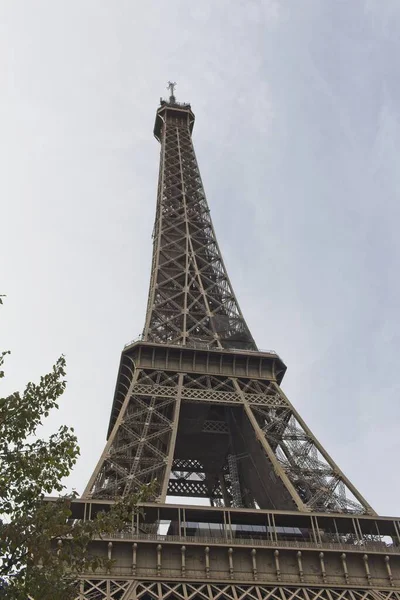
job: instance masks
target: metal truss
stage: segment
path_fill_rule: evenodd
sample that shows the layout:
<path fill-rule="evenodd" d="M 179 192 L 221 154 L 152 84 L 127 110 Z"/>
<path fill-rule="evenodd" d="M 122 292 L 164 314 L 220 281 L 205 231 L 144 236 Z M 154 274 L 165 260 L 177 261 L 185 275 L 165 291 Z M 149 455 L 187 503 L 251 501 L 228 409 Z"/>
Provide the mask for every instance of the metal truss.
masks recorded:
<path fill-rule="evenodd" d="M 372 509 L 358 491 L 345 476 L 307 426 L 276 383 L 273 383 L 269 390 L 273 397 L 279 396 L 282 400 L 274 405 L 265 405 L 251 402 L 251 394 L 246 394 L 244 404 L 248 406 L 257 424 L 253 423 L 255 430 L 259 426 L 267 443 L 266 452 L 271 458 L 275 469 L 299 508 L 319 512 L 335 512 L 374 513 Z M 237 385 L 246 390 L 239 380 Z M 273 456 L 268 450 L 273 450 Z M 303 506 L 298 502 L 300 498 Z"/>
<path fill-rule="evenodd" d="M 136 372 L 104 452 L 84 494 L 94 497 L 111 498 L 126 494 L 155 479 L 159 482 L 159 500 L 169 495 L 209 498 L 213 506 L 222 501 L 227 506 L 270 507 L 266 498 L 275 487 L 286 500 L 287 509 L 296 506 L 300 511 L 372 513 L 372 509 L 334 462 L 303 421 L 277 384 L 271 381 L 226 377 L 207 374 L 191 374 L 158 370 L 142 369 Z M 266 491 L 263 472 L 249 479 L 248 470 L 261 468 L 270 475 Z M 281 508 L 279 500 L 273 502 L 272 507 Z M 261 444 L 254 446 L 253 440 L 258 440 Z M 197 442 L 200 447 L 192 447 Z"/>
<path fill-rule="evenodd" d="M 400 595 L 399 591 L 387 589 L 348 588 L 320 587 L 291 587 L 257 584 L 251 585 L 205 582 L 182 582 L 144 581 L 132 581 L 113 579 L 94 580 L 86 579 L 81 583 L 81 593 L 74 600 L 202 600 L 400 600 Z"/>
<path fill-rule="evenodd" d="M 178 394 L 181 376 L 158 371 L 147 372 L 143 370 L 136 372 L 104 451 L 84 493 L 93 497 L 110 498 L 127 495 L 132 491 L 153 480 L 163 481 L 168 460 L 172 461 L 170 440 L 177 427 L 177 416 L 179 412 L 179 401 Z M 163 394 L 159 389 L 170 392 Z"/>
<path fill-rule="evenodd" d="M 189 104 L 182 107 L 175 104 L 161 107 L 157 117 L 162 120 L 161 153 L 157 208 L 153 237 L 154 242 L 151 281 L 143 339 L 158 342 L 176 344 L 198 343 L 214 347 L 257 348 L 246 324 L 231 286 L 216 239 L 191 138 L 192 121 L 188 116 L 192 115 Z"/>
<path fill-rule="evenodd" d="M 400 521 L 379 517 L 328 454 L 279 387 L 287 367 L 275 352 L 258 351 L 235 297 L 217 243 L 191 139 L 194 117 L 189 104 L 178 104 L 172 94 L 169 102 L 162 101 L 156 117 L 155 136 L 162 143 L 150 286 L 143 338 L 126 346 L 122 354 L 107 443 L 76 510 L 76 518 L 93 518 L 91 505 L 108 507 L 116 497 L 126 496 L 155 479 L 158 484 L 155 494 L 132 518 L 132 527 L 95 541 L 96 551 L 112 560 L 107 571 L 83 574 L 78 600 L 400 600 Z M 170 496 L 191 498 L 190 504 L 170 504 Z M 210 506 L 201 506 L 197 499 L 208 499 Z"/>

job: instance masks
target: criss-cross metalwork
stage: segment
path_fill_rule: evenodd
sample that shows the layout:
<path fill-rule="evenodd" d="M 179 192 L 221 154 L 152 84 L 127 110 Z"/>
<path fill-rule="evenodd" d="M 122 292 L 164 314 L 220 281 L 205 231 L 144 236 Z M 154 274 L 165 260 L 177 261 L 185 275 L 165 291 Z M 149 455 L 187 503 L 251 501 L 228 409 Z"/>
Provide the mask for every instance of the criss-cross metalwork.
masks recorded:
<path fill-rule="evenodd" d="M 164 104 L 158 111 L 157 119 L 163 124 L 160 129 L 161 157 L 156 217 L 153 236 L 154 242 L 151 280 L 143 340 L 174 344 L 202 344 L 210 347 L 257 348 L 241 312 L 228 277 L 216 239 L 192 142 L 191 133 L 194 118 L 189 105 Z"/>
<path fill-rule="evenodd" d="M 394 519 L 390 526 L 376 513 L 319 442 L 279 386 L 287 368 L 275 352 L 258 350 L 237 302 L 218 247 L 192 142 L 194 116 L 189 104 L 177 104 L 172 87 L 169 102 L 163 101 L 157 112 L 154 132 L 161 145 L 161 154 L 150 285 L 144 331 L 140 339 L 127 345 L 122 353 L 106 446 L 83 495 L 83 503 L 109 503 L 156 479 L 159 488 L 144 514 L 150 513 L 149 521 L 136 523 L 129 534 L 123 531 L 116 553 L 115 571 L 104 575 L 87 574 L 82 579 L 80 600 L 161 600 L 168 598 L 220 600 L 400 600 L 400 521 Z M 207 499 L 215 514 L 197 506 L 189 518 L 188 509 L 177 505 L 172 517 L 167 500 L 184 497 L 195 503 Z M 113 554 L 114 541 L 107 542 L 108 557 Z"/>
<path fill-rule="evenodd" d="M 150 582 L 142 581 L 137 583 L 114 579 L 85 580 L 81 587 L 81 595 L 77 596 L 75 600 L 218 600 L 400 600 L 400 592 L 393 590 L 374 590 L 358 589 L 350 590 L 331 587 L 311 588 L 255 584 L 233 585 L 229 583 L 200 583 L 195 581 L 189 582 Z"/>

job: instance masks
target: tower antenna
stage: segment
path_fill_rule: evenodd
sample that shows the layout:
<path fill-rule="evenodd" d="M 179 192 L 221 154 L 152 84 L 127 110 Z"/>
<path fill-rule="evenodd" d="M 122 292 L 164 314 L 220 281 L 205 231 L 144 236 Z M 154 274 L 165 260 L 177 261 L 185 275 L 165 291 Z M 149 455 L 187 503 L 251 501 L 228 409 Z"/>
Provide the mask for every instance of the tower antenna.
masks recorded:
<path fill-rule="evenodd" d="M 174 82 L 168 81 L 167 89 L 170 91 L 169 103 L 175 103 L 176 99 L 174 93 L 175 88 L 177 84 Z"/>

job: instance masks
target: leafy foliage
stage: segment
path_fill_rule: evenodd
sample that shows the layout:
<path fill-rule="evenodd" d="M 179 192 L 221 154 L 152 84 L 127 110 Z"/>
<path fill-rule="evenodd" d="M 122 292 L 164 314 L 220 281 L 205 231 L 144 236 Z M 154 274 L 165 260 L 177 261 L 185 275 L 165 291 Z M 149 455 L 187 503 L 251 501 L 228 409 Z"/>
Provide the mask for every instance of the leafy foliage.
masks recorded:
<path fill-rule="evenodd" d="M 71 502 L 75 496 L 63 496 L 55 501 L 46 501 L 45 496 L 49 494 L 61 494 L 66 490 L 60 480 L 71 472 L 79 454 L 79 449 L 73 429 L 63 426 L 46 440 L 37 438 L 37 430 L 51 410 L 58 407 L 57 401 L 65 389 L 65 358 L 60 356 L 50 373 L 41 377 L 38 384 L 28 383 L 23 393 L 16 392 L 0 400 L 0 599 L 23 600 L 30 598 L 37 600 L 71 600 L 77 596 L 77 577 L 84 569 L 106 567 L 105 560 L 90 555 L 89 543 L 92 539 L 123 528 L 125 523 L 130 520 L 139 502 L 146 499 L 148 490 L 144 489 L 137 494 L 113 505 L 109 512 L 100 512 L 93 521 L 71 520 Z M 3 364 L 8 351 L 0 354 L 0 378 L 4 377 Z"/>

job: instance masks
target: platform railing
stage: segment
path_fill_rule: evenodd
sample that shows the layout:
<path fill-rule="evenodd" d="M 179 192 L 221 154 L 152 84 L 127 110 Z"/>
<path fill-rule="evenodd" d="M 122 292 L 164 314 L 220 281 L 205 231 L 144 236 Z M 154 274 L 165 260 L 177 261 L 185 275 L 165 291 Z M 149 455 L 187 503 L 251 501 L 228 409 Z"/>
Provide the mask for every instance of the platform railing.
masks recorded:
<path fill-rule="evenodd" d="M 371 552 L 400 554 L 400 546 L 383 542 L 377 542 L 365 541 L 361 543 L 355 544 L 350 541 L 348 543 L 338 542 L 325 542 L 317 543 L 309 541 L 289 540 L 273 540 L 252 538 L 248 538 L 204 536 L 187 536 L 155 534 L 136 533 L 128 532 L 120 532 L 105 536 L 106 538 L 134 541 L 164 542 L 209 545 L 233 545 L 257 547 L 306 549 L 314 549 L 319 550 L 324 549 L 329 550 L 363 552 L 367 551 Z"/>
<path fill-rule="evenodd" d="M 164 344 L 176 348 L 189 348 L 207 350 L 219 350 L 216 347 L 206 343 L 197 343 L 193 341 L 188 341 L 185 345 L 179 344 L 174 344 L 167 342 Z M 271 349 L 247 349 L 236 347 L 225 347 L 221 349 L 222 351 L 235 352 L 239 351 L 255 353 L 261 353 L 270 354 L 278 357 L 279 356 L 277 352 Z M 124 345 L 124 349 L 128 348 L 133 344 L 138 342 L 143 341 L 150 343 L 157 343 L 163 345 L 164 342 L 153 342 L 150 340 L 145 340 L 143 335 L 140 335 Z"/>

